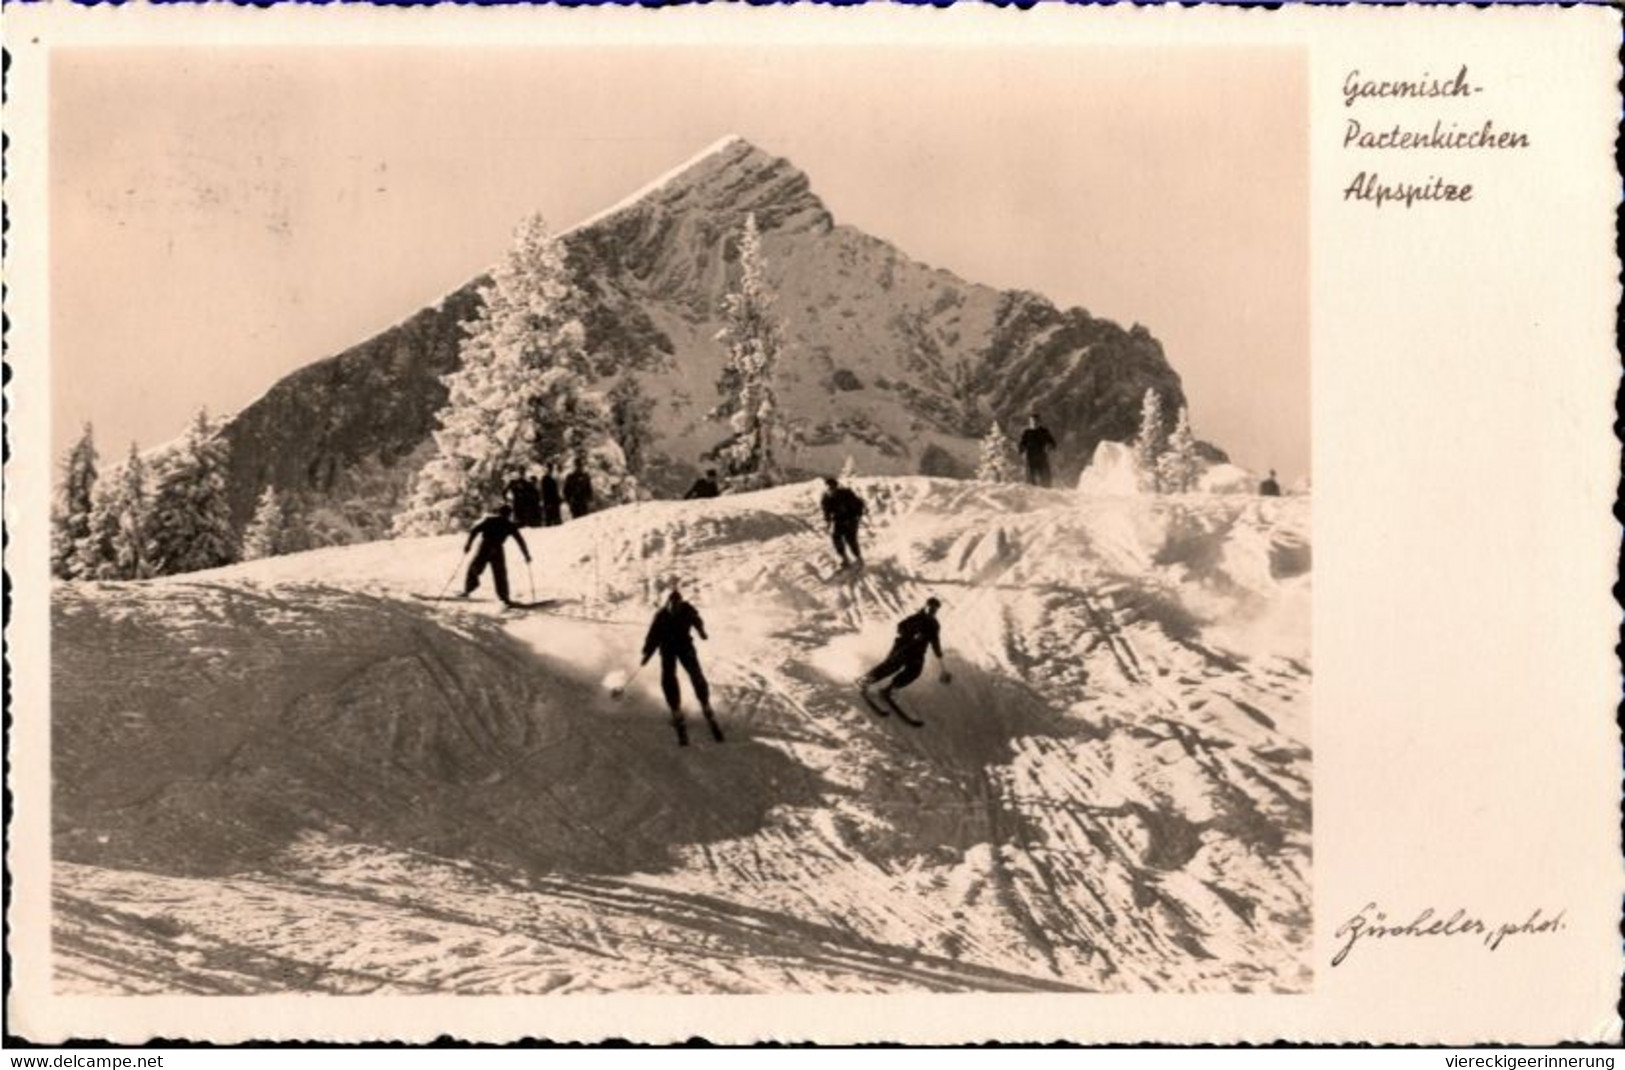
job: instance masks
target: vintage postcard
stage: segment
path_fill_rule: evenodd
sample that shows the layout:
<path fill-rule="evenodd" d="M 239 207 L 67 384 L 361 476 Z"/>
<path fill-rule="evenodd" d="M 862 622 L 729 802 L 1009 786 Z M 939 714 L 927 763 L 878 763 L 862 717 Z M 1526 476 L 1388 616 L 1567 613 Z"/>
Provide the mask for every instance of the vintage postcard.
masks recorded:
<path fill-rule="evenodd" d="M 674 10 L 8 9 L 7 441 L 11 1028 L 23 1038 L 642 1040 L 1617 1042 L 1621 896 L 1615 490 L 1617 9 L 773 9 L 717 4 Z"/>

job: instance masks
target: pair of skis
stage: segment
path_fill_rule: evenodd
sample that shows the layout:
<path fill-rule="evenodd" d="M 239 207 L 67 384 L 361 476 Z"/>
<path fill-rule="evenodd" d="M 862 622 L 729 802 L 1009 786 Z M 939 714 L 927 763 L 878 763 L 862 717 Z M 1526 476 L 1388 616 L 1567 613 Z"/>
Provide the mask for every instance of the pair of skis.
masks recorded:
<path fill-rule="evenodd" d="M 861 696 L 870 709 L 879 716 L 886 717 L 894 714 L 905 723 L 913 727 L 924 727 L 925 722 L 913 716 L 904 709 L 892 695 L 882 690 L 877 698 L 861 680 L 858 685 Z"/>
<path fill-rule="evenodd" d="M 526 602 L 510 601 L 501 608 L 507 611 L 520 611 L 549 609 L 565 604 L 565 599 L 552 598 Z M 457 595 L 432 596 L 413 592 L 413 597 L 423 601 L 459 603 L 481 603 L 489 600 Z"/>

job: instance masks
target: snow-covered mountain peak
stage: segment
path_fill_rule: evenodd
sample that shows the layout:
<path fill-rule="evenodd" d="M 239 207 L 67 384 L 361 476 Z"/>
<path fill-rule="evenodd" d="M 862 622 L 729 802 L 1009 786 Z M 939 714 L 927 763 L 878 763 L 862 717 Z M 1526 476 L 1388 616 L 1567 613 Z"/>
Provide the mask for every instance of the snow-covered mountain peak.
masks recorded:
<path fill-rule="evenodd" d="M 598 213 L 576 225 L 568 233 L 573 236 L 603 229 L 619 236 L 622 223 L 632 223 L 646 215 L 696 214 L 737 226 L 736 220 L 753 211 L 763 229 L 772 229 L 793 222 L 829 226 L 829 212 L 812 192 L 808 177 L 787 160 L 767 152 L 739 135 L 730 133 Z"/>
<path fill-rule="evenodd" d="M 775 376 L 781 415 L 797 444 L 785 462 L 801 476 L 840 469 L 849 456 L 862 474 L 969 475 L 991 420 L 1016 428 L 1037 408 L 1060 443 L 1053 460 L 1058 480 L 1073 481 L 1100 442 L 1132 439 L 1146 390 L 1154 390 L 1170 413 L 1187 404 L 1178 375 L 1148 328 L 1125 328 L 1080 308 L 1061 309 L 1038 294 L 995 289 L 912 260 L 904 251 L 853 226 L 837 226 L 807 174 L 790 161 L 739 136 L 729 134 L 567 232 L 563 243 L 583 301 L 582 322 L 605 383 L 634 376 L 646 395 L 658 399 L 642 481 L 660 497 L 683 491 L 727 432 L 708 417 L 725 353 L 717 338 L 721 300 L 736 279 L 737 237 L 752 214 L 763 237 L 764 275 L 775 293 L 784 346 Z M 245 526 L 266 485 L 294 495 L 321 543 L 363 541 L 386 532 L 412 474 L 421 466 L 445 391 L 443 376 L 458 366 L 465 323 L 479 312 L 481 280 L 475 279 L 387 331 L 286 377 L 225 424 L 231 448 L 233 522 Z"/>

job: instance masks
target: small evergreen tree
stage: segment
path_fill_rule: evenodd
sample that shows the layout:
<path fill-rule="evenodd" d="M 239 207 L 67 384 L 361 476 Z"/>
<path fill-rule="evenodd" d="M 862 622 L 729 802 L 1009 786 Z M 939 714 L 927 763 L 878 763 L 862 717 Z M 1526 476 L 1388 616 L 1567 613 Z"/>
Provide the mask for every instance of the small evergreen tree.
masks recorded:
<path fill-rule="evenodd" d="M 1173 433 L 1169 435 L 1166 448 L 1157 461 L 1158 482 L 1162 491 L 1172 493 L 1185 493 L 1193 489 L 1202 469 L 1202 462 L 1197 452 L 1196 442 L 1189 423 L 1188 409 L 1181 407 Z"/>
<path fill-rule="evenodd" d="M 844 484 L 849 482 L 858 475 L 855 459 L 852 454 L 847 454 L 838 477 L 839 481 Z"/>
<path fill-rule="evenodd" d="M 60 579 L 73 579 L 77 574 L 76 561 L 78 545 L 89 535 L 97 477 L 97 454 L 94 446 L 92 426 L 87 422 L 79 439 L 64 458 L 62 475 L 52 510 L 51 573 Z"/>
<path fill-rule="evenodd" d="M 617 382 L 607 395 L 612 436 L 623 454 L 625 471 L 631 476 L 639 477 L 643 475 L 647 448 L 652 437 L 651 423 L 655 404 L 647 395 L 636 378 L 629 374 Z"/>
<path fill-rule="evenodd" d="M 1160 398 L 1154 389 L 1148 388 L 1144 394 L 1138 432 L 1132 444 L 1132 449 L 1142 478 L 1151 490 L 1161 491 L 1157 462 L 1162 450 L 1164 436 Z"/>
<path fill-rule="evenodd" d="M 226 484 L 230 448 L 203 410 L 199 410 L 183 438 L 156 462 L 150 510 L 147 517 L 146 559 L 155 574 L 166 575 L 218 567 L 237 560 L 237 542 L 232 524 Z"/>
<path fill-rule="evenodd" d="M 996 419 L 981 444 L 981 451 L 976 474 L 976 480 L 992 482 L 1009 482 L 1015 479 L 1017 470 L 1014 459 L 1014 446 Z"/>
<path fill-rule="evenodd" d="M 499 499 L 510 468 L 553 463 L 563 472 L 577 454 L 600 458 L 592 466 L 604 470 L 606 485 L 626 486 L 625 460 L 621 448 L 603 449 L 612 427 L 607 404 L 587 387 L 592 370 L 579 313 L 580 298 L 565 261 L 565 251 L 539 214 L 520 223 L 512 247 L 481 291 L 482 307 L 465 329 L 458 370 L 443 377 L 449 397 L 437 416 L 434 454 L 415 477 L 405 510 L 394 521 L 400 534 L 441 534 L 467 527 Z"/>
<path fill-rule="evenodd" d="M 254 560 L 290 553 L 295 547 L 296 528 L 287 503 L 273 486 L 268 485 L 259 497 L 253 517 L 243 536 L 242 545 L 242 560 Z"/>
<path fill-rule="evenodd" d="M 136 444 L 132 443 L 125 461 L 97 484 L 85 536 L 76 543 L 73 565 L 75 577 L 92 580 L 123 580 L 148 578 L 152 573 L 146 555 L 148 504 L 147 471 Z"/>
<path fill-rule="evenodd" d="M 770 485 L 778 476 L 775 448 L 777 408 L 773 377 L 781 343 L 779 325 L 772 312 L 775 298 L 766 281 L 755 214 L 746 216 L 739 247 L 740 276 L 736 288 L 724 297 L 722 305 L 723 325 L 716 338 L 727 346 L 727 357 L 717 385 L 723 401 L 711 412 L 711 418 L 728 421 L 732 434 L 716 452 L 728 481 L 737 488 Z"/>

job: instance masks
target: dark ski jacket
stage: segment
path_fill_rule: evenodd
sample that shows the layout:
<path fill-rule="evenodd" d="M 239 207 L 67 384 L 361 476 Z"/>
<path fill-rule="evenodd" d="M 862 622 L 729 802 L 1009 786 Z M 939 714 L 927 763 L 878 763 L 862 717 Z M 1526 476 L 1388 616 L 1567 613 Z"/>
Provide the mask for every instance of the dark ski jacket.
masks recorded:
<path fill-rule="evenodd" d="M 940 641 L 940 624 L 936 617 L 921 609 L 898 623 L 897 629 L 896 648 L 923 658 L 928 648 L 933 651 L 939 660 L 942 656 Z"/>
<path fill-rule="evenodd" d="M 1041 426 L 1025 429 L 1019 441 L 1019 451 L 1030 460 L 1042 461 L 1046 459 L 1048 452 L 1056 447 L 1055 440 L 1047 428 Z"/>
<path fill-rule="evenodd" d="M 559 483 L 555 477 L 549 474 L 542 477 L 540 485 L 541 499 L 544 505 L 557 506 L 561 501 Z"/>
<path fill-rule="evenodd" d="M 842 486 L 826 492 L 822 497 L 821 506 L 826 523 L 843 523 L 856 524 L 865 516 L 866 506 L 862 499 L 850 488 Z"/>
<path fill-rule="evenodd" d="M 716 498 L 721 494 L 717 483 L 708 477 L 700 477 L 692 486 L 685 495 L 685 500 Z"/>
<path fill-rule="evenodd" d="M 570 502 L 570 507 L 589 506 L 593 503 L 593 482 L 586 472 L 573 472 L 564 477 L 564 501 Z"/>
<path fill-rule="evenodd" d="M 574 507 L 577 503 L 590 505 L 593 499 L 593 492 L 590 478 L 585 470 L 569 472 L 564 481 L 563 488 L 564 499 Z"/>
<path fill-rule="evenodd" d="M 646 662 L 657 650 L 666 655 L 674 655 L 682 651 L 693 649 L 693 640 L 690 631 L 696 631 L 702 639 L 708 639 L 702 618 L 696 608 L 685 600 L 662 606 L 654 616 L 643 646 L 643 658 Z"/>
<path fill-rule="evenodd" d="M 541 502 L 538 488 L 534 479 L 526 477 L 511 481 L 507 487 L 516 523 L 522 526 L 532 526 L 539 522 L 541 514 Z"/>
<path fill-rule="evenodd" d="M 1273 479 L 1265 479 L 1261 484 L 1259 490 L 1260 495 L 1265 496 L 1281 496 L 1281 489 L 1277 481 Z"/>
<path fill-rule="evenodd" d="M 471 529 L 465 542 L 464 555 L 472 547 L 476 539 L 480 539 L 480 550 L 482 554 L 492 554 L 499 553 L 503 543 L 510 537 L 515 541 L 526 561 L 531 560 L 528 548 L 518 527 L 512 520 L 496 515 L 485 517 Z"/>

